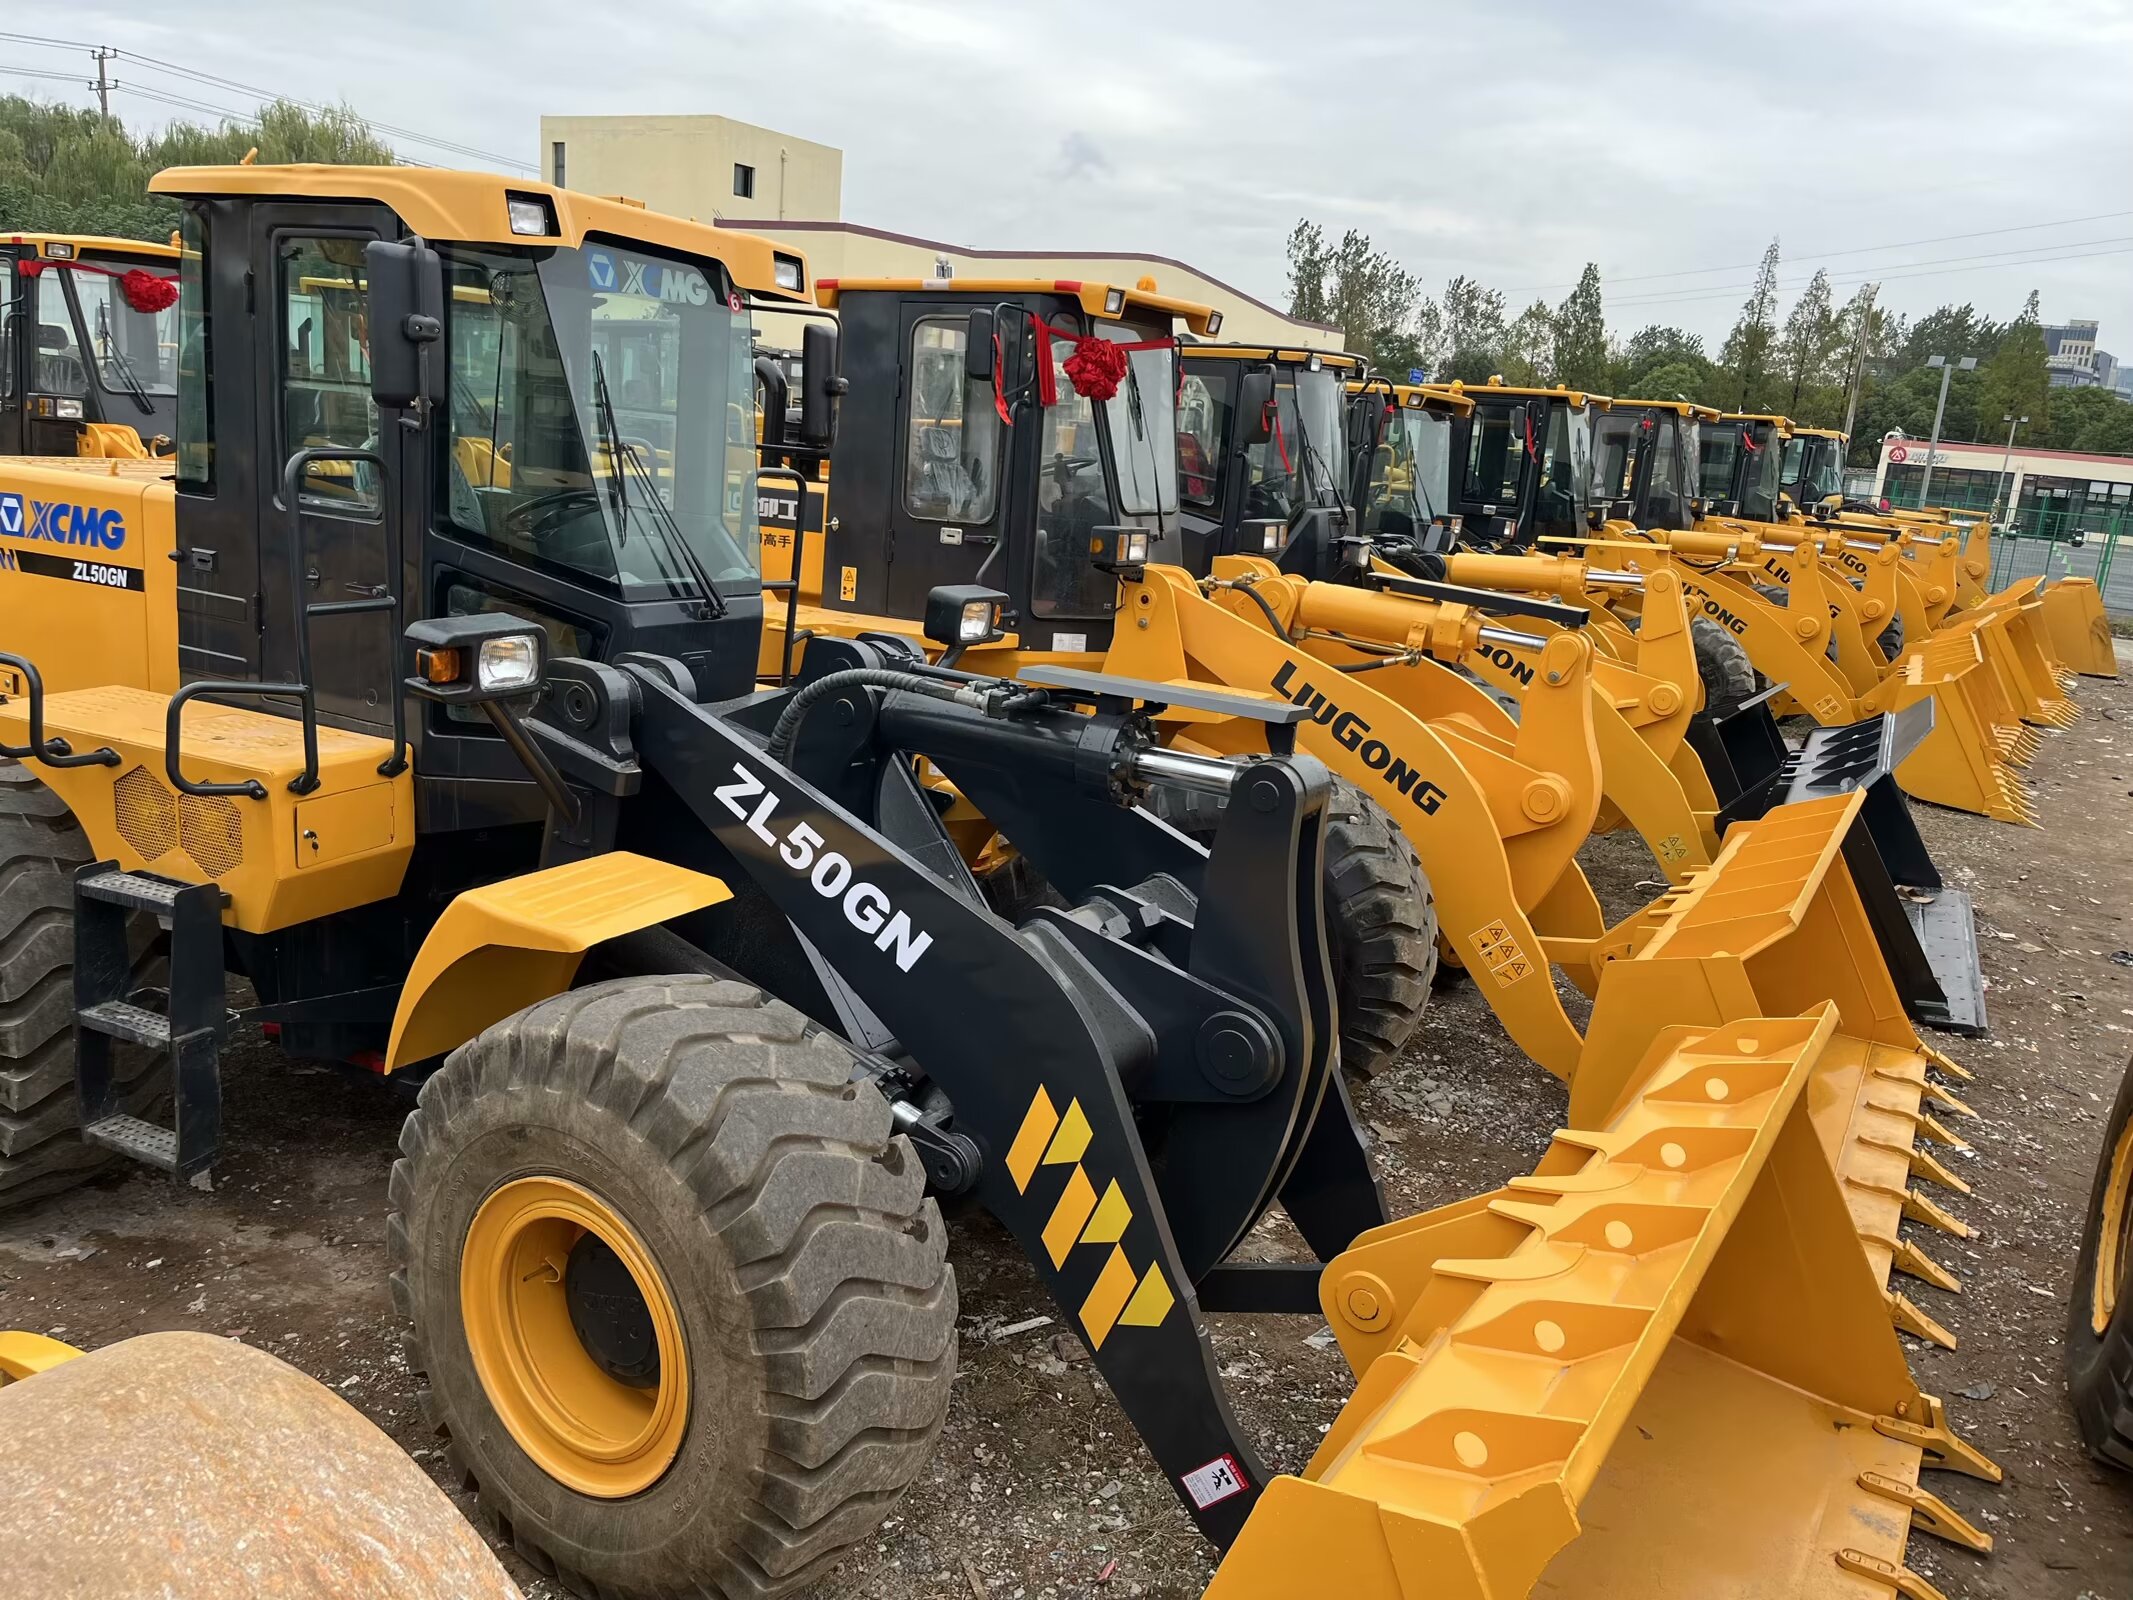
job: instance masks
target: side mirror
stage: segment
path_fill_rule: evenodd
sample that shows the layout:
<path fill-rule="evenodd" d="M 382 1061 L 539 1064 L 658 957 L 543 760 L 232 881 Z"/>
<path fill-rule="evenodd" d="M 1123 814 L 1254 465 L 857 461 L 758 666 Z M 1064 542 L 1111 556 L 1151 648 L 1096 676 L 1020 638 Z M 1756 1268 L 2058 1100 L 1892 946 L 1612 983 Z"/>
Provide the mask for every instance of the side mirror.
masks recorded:
<path fill-rule="evenodd" d="M 838 330 L 826 323 L 810 320 L 803 329 L 799 443 L 807 448 L 826 449 L 834 442 L 837 417 L 837 401 L 849 385 L 838 373 Z"/>
<path fill-rule="evenodd" d="M 444 294 L 441 257 L 421 239 L 402 241 L 372 240 L 365 246 L 372 396 L 381 407 L 409 407 L 421 402 L 441 402 L 447 397 L 447 363 L 430 348 L 441 341 Z"/>
<path fill-rule="evenodd" d="M 1272 437 L 1272 408 L 1274 404 L 1274 371 L 1270 368 L 1256 368 L 1245 371 L 1240 382 L 1237 417 L 1236 442 L 1239 447 L 1263 443 Z"/>
<path fill-rule="evenodd" d="M 978 309 L 971 312 L 968 320 L 965 350 L 965 373 L 968 380 L 975 383 L 989 384 L 994 377 L 996 324 L 994 313 L 988 309 Z"/>

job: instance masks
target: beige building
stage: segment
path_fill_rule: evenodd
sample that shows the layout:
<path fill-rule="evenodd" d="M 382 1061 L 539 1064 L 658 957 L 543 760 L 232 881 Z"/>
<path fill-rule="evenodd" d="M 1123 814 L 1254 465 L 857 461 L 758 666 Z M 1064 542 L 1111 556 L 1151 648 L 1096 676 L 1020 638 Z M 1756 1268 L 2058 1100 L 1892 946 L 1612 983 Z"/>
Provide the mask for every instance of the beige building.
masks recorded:
<path fill-rule="evenodd" d="M 806 254 L 813 278 L 1023 278 L 1112 282 L 1131 286 L 1151 277 L 1160 292 L 1209 304 L 1223 313 L 1221 339 L 1330 349 L 1342 348 L 1342 332 L 1333 325 L 1303 321 L 1180 260 L 1120 250 L 1010 250 L 969 247 L 850 223 L 842 218 L 841 150 L 716 115 L 541 117 L 541 158 L 544 175 L 557 185 L 595 194 L 622 194 L 670 214 L 703 219 L 769 236 Z M 772 344 L 798 343 L 798 318 L 764 316 L 757 321 L 760 335 Z"/>
<path fill-rule="evenodd" d="M 718 115 L 541 117 L 540 128 L 542 175 L 557 185 L 596 195 L 626 195 L 667 214 L 704 220 L 768 220 L 841 215 L 842 152 L 838 149 Z"/>

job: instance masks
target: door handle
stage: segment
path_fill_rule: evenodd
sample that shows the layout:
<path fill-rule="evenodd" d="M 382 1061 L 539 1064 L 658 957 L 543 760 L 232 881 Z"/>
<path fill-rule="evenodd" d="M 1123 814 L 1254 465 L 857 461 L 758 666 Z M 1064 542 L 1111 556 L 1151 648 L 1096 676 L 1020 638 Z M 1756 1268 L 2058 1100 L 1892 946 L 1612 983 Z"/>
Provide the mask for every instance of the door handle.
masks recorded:
<path fill-rule="evenodd" d="M 344 580 L 343 587 L 345 591 L 368 598 L 385 598 L 390 592 L 387 584 L 365 584 Z"/>

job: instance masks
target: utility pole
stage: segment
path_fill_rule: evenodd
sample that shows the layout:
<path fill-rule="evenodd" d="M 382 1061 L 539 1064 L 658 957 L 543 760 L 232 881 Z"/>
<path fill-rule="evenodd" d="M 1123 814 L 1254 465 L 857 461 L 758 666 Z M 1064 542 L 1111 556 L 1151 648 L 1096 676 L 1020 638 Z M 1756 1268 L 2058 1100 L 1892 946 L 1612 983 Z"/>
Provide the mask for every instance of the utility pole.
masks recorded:
<path fill-rule="evenodd" d="M 1919 508 L 1924 509 L 1927 505 L 1934 464 L 1950 381 L 1955 371 L 1973 371 L 1978 365 L 1976 358 L 1967 356 L 1954 363 L 1941 354 L 1927 358 L 1927 368 L 1941 368 L 1942 376 L 1924 475 L 1921 482 Z"/>
<path fill-rule="evenodd" d="M 119 53 L 115 48 L 97 47 L 91 52 L 97 68 L 97 79 L 88 86 L 97 91 L 102 115 L 106 118 L 110 117 L 109 96 L 110 90 L 117 86 L 108 78 L 107 63 L 116 59 Z"/>
<path fill-rule="evenodd" d="M 2009 424 L 2008 438 L 1998 482 L 1992 511 L 1988 520 L 1997 522 L 2002 504 L 2001 495 L 2007 495 L 2010 501 L 2012 484 L 2009 478 L 2012 448 L 2016 432 L 2019 426 L 2028 424 L 2029 419 L 2026 415 L 2018 416 L 2010 413 L 2003 416 L 2003 421 Z M 2012 509 L 2011 503 L 2008 508 L 2011 515 Z"/>
<path fill-rule="evenodd" d="M 1866 289 L 1866 297 L 1855 338 L 1855 349 L 1852 370 L 1848 383 L 1847 406 L 1843 428 L 1847 454 L 1863 381 L 1863 370 L 1869 337 L 1875 314 L 1875 299 L 1878 294 L 1878 284 L 1869 284 Z"/>

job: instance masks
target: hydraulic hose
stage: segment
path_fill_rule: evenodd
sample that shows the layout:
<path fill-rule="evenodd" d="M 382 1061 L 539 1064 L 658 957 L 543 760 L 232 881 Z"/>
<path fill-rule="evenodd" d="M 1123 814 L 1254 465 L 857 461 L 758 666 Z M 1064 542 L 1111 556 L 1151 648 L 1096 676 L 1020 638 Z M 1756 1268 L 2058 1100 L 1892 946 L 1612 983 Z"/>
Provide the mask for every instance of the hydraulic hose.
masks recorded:
<path fill-rule="evenodd" d="M 862 686 L 901 691 L 982 708 L 984 698 L 972 687 L 887 668 L 853 668 L 829 674 L 801 688 L 783 708 L 767 742 L 767 755 L 783 763 L 809 710 L 816 704 L 851 687 Z"/>

